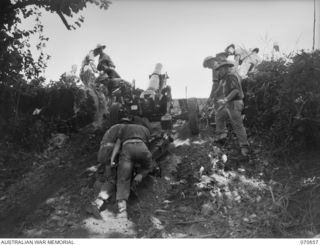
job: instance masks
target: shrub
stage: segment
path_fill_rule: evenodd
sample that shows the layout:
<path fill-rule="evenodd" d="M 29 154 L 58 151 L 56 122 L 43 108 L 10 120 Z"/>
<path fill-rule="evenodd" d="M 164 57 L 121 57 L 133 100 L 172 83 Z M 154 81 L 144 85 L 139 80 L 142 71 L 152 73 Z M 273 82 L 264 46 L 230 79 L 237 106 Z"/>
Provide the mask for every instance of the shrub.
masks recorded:
<path fill-rule="evenodd" d="M 29 150 L 41 151 L 46 148 L 46 144 L 52 133 L 62 133 L 69 134 L 90 123 L 93 122 L 96 109 L 92 98 L 86 91 L 78 87 L 74 84 L 65 83 L 61 81 L 54 83 L 47 87 L 37 86 L 33 84 L 26 84 L 18 90 L 4 85 L 0 86 L 0 95 L 2 95 L 0 101 L 0 109 L 2 129 L 1 133 L 6 135 L 9 140 Z M 32 115 L 36 108 L 41 110 L 40 115 Z"/>
<path fill-rule="evenodd" d="M 320 142 L 320 136 L 318 132 L 320 127 L 320 68 L 320 50 L 309 54 L 303 51 L 290 59 L 290 63 L 284 60 L 272 61 L 265 61 L 260 64 L 258 68 L 258 72 L 253 78 L 243 81 L 246 92 L 246 114 L 248 126 L 265 136 L 272 143 L 271 146 L 281 151 L 289 151 L 299 149 L 308 149 L 318 147 Z"/>

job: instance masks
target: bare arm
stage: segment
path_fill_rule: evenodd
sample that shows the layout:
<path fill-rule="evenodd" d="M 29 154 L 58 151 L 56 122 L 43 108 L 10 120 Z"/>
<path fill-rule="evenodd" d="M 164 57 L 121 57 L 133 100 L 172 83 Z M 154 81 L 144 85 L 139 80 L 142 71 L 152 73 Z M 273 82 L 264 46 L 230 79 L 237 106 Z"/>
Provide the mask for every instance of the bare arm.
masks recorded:
<path fill-rule="evenodd" d="M 114 147 L 114 143 L 103 143 L 105 144 L 101 144 L 100 148 L 98 153 L 97 160 L 99 163 L 106 163 L 110 158 L 112 151 Z"/>
<path fill-rule="evenodd" d="M 122 140 L 118 139 L 117 140 L 113 149 L 110 161 L 111 166 L 114 166 L 115 164 L 115 158 L 119 152 L 120 151 L 121 141 Z"/>
<path fill-rule="evenodd" d="M 231 91 L 226 98 L 227 102 L 232 100 L 235 96 L 239 94 L 240 91 L 237 89 L 235 89 Z"/>

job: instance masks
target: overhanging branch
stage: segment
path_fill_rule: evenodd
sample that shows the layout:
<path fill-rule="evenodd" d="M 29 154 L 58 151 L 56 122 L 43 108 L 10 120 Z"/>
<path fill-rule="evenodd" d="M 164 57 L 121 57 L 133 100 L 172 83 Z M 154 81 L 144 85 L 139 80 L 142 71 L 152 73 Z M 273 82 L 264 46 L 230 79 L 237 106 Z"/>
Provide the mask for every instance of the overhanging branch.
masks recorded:
<path fill-rule="evenodd" d="M 64 16 L 60 10 L 58 10 L 56 11 L 59 16 L 64 24 L 68 30 L 71 30 L 70 26 Z"/>
<path fill-rule="evenodd" d="M 36 5 L 40 7 L 49 6 L 54 7 L 50 4 L 47 3 L 49 2 L 38 0 L 28 0 L 30 1 L 17 2 L 14 6 L 15 9 L 21 9 L 31 5 Z M 54 10 L 59 16 L 64 24 L 68 30 L 71 30 L 70 26 L 62 13 L 60 9 L 55 9 L 57 10 Z"/>

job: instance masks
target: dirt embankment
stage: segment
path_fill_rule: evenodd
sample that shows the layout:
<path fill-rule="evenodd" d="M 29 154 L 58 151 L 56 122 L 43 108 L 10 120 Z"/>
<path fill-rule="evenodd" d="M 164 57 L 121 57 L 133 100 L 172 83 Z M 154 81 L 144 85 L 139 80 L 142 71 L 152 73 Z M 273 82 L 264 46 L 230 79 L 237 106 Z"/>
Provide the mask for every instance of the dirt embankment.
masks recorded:
<path fill-rule="evenodd" d="M 320 168 L 315 162 L 319 155 L 310 155 L 308 159 L 302 158 L 292 166 L 273 161 L 264 150 L 263 145 L 257 138 L 250 137 L 253 151 L 249 161 L 241 161 L 235 152 L 236 146 L 232 136 L 224 147 L 213 142 L 213 129 L 209 128 L 202 130 L 199 136 L 190 136 L 184 121 L 176 125 L 177 133 L 169 154 L 160 161 L 162 168 L 162 177 L 149 176 L 137 189 L 131 193 L 128 212 L 129 220 L 117 218 L 114 197 L 105 207 L 98 217 L 89 207 L 104 179 L 103 175 L 93 168 L 89 171 L 84 170 L 95 165 L 95 159 L 102 133 L 77 135 L 68 140 L 64 146 L 58 149 L 52 149 L 33 158 L 37 160 L 28 173 L 19 178 L 1 193 L 2 202 L 0 208 L 1 219 L 0 230 L 1 237 L 151 237 L 168 238 L 172 237 L 183 238 L 187 237 L 210 238 L 271 237 L 311 237 L 319 233 L 319 226 L 316 222 L 310 223 L 310 217 L 305 216 L 300 212 L 309 204 L 308 208 L 314 220 L 320 215 L 317 209 L 319 198 L 316 194 L 319 189 L 319 179 L 313 177 Z M 302 196 L 311 202 L 296 201 Z M 314 170 L 310 171 L 308 166 L 313 166 Z"/>
<path fill-rule="evenodd" d="M 45 219 L 47 214 L 53 210 L 49 207 L 43 207 L 44 203 L 54 195 L 60 195 L 63 188 L 71 188 L 76 184 L 80 174 L 91 164 L 95 164 L 96 156 L 93 152 L 98 148 L 97 142 L 101 137 L 101 133 L 97 132 L 97 134 L 80 134 L 66 137 L 66 142 L 59 147 L 50 147 L 41 154 L 16 152 L 8 152 L 5 157 L 7 161 L 1 169 L 3 180 L 0 191 L 1 195 L 0 212 L 0 233 L 2 237 L 8 237 L 23 236 L 22 231 L 26 228 L 28 217 L 38 220 Z M 15 155 L 24 155 L 23 159 L 10 159 Z M 6 175 L 6 172 L 13 172 L 14 176 Z M 19 170 L 18 165 L 26 166 Z"/>

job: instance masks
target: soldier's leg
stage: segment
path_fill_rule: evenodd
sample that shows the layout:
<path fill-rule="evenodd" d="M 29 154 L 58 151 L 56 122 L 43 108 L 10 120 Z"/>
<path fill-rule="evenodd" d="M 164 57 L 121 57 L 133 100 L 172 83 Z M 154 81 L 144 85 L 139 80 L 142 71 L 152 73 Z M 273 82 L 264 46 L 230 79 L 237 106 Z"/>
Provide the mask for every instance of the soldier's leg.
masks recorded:
<path fill-rule="evenodd" d="M 132 155 L 132 151 L 130 149 L 130 144 L 125 144 L 127 145 L 124 145 L 120 154 L 119 162 L 117 170 L 117 190 L 116 197 L 118 208 L 118 218 L 123 218 L 127 219 L 127 201 L 129 197 L 130 193 L 130 189 L 132 173 L 133 169 Z"/>
<path fill-rule="evenodd" d="M 122 150 L 120 154 L 119 163 L 117 169 L 117 190 L 116 197 L 117 201 L 124 200 L 128 200 L 130 193 L 130 187 L 133 168 L 133 164 L 131 160 L 131 156 L 130 151 L 127 150 L 129 144 L 125 145 L 124 145 Z"/>
<path fill-rule="evenodd" d="M 111 197 L 115 190 L 116 178 L 116 170 L 110 166 L 110 156 L 113 148 L 113 144 L 109 143 L 104 143 L 106 144 L 101 145 L 99 150 L 97 159 L 100 164 L 104 165 L 104 173 L 103 173 L 105 180 L 102 185 L 99 192 L 97 197 L 93 203 L 99 209 L 101 208 L 104 202 L 105 201 L 106 201 Z"/>
<path fill-rule="evenodd" d="M 112 195 L 115 190 L 116 178 L 116 169 L 111 167 L 110 164 L 110 158 L 112 150 L 113 150 L 114 144 L 108 143 L 106 143 L 100 147 L 98 154 L 98 162 L 105 165 L 104 174 L 104 176 L 106 180 L 103 184 L 101 188 L 101 190 L 98 196 L 98 198 L 103 199 L 101 200 L 106 200 Z"/>
<path fill-rule="evenodd" d="M 227 138 L 227 134 L 226 121 L 228 117 L 227 111 L 224 107 L 223 109 L 217 110 L 215 114 L 216 130 L 217 140 L 225 139 Z"/>
<path fill-rule="evenodd" d="M 234 131 L 237 136 L 238 141 L 242 151 L 243 155 L 246 155 L 248 150 L 249 144 L 247 138 L 246 130 L 243 124 L 242 114 L 241 113 L 243 109 L 243 101 L 241 100 L 236 100 L 238 101 L 233 101 L 227 109 L 232 125 Z"/>
<path fill-rule="evenodd" d="M 152 154 L 144 143 L 138 143 L 140 144 L 135 144 L 135 149 L 136 147 L 135 154 L 136 152 L 135 157 L 136 161 L 140 163 L 141 164 L 141 168 L 139 170 L 138 174 L 141 174 L 143 178 L 144 177 L 145 177 L 151 172 L 152 172 L 155 167 L 155 163 L 152 158 Z"/>
<path fill-rule="evenodd" d="M 106 181 L 102 184 L 101 189 L 98 196 L 101 199 L 105 201 L 109 199 L 115 191 L 116 183 L 116 168 L 112 167 L 109 165 L 105 167 L 105 175 Z"/>

